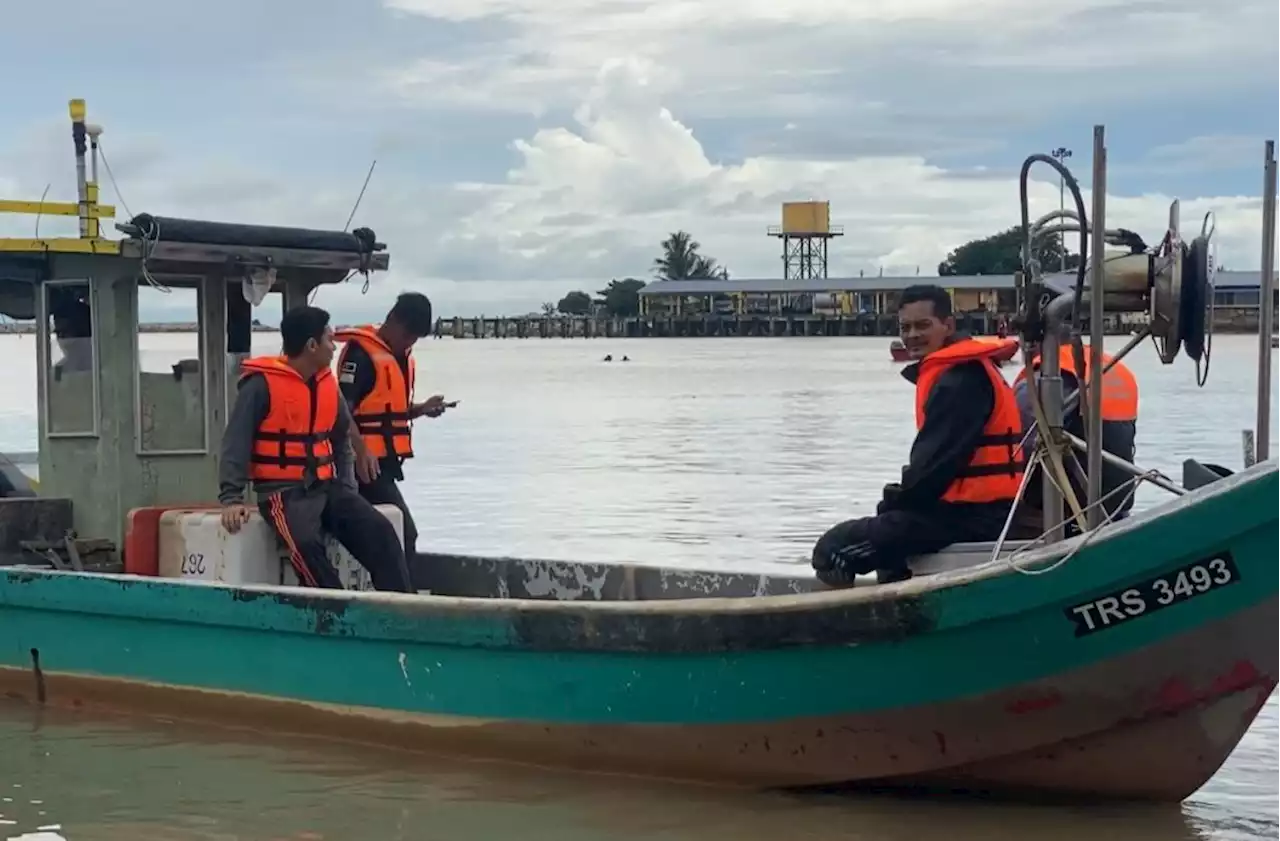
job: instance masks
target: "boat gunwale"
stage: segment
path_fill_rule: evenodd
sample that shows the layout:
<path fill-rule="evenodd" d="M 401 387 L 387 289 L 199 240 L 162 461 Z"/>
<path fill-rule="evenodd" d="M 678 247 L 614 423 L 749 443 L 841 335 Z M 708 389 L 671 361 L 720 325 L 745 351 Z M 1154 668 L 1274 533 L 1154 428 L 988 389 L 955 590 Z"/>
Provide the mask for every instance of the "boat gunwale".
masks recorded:
<path fill-rule="evenodd" d="M 1157 552 L 1118 569 L 1089 561 L 1091 556 L 1116 541 L 1148 540 L 1156 523 L 1275 478 L 1276 463 L 1267 461 L 1106 527 L 1083 547 L 1084 536 L 1029 551 L 1019 568 L 1041 569 L 1080 547 L 1079 557 L 1066 562 L 1085 566 L 1064 589 L 1058 576 L 1024 576 L 1004 558 L 886 585 L 763 596 L 616 601 L 523 599 L 329 590 L 271 585 L 239 585 L 142 576 L 21 569 L 0 569 L 0 607 L 138 616 L 132 596 L 102 604 L 89 592 L 37 594 L 32 604 L 5 594 L 26 583 L 81 579 L 117 584 L 125 592 L 146 588 L 150 599 L 184 586 L 216 592 L 242 603 L 268 601 L 302 615 L 268 622 L 275 630 L 337 635 L 355 636 L 346 615 L 349 608 L 376 622 L 377 638 L 455 645 L 551 650 L 703 653 L 894 641 L 929 631 L 961 627 L 1043 607 L 1080 593 L 1134 579 L 1175 559 Z M 1001 578 L 1022 579 L 993 585 L 1017 587 L 1003 611 L 978 614 L 950 600 L 944 617 L 933 595 Z M 1231 531 L 1207 536 L 1203 544 L 1185 546 L 1187 553 L 1219 551 L 1232 540 L 1266 525 L 1246 512 L 1235 515 L 1257 520 L 1234 523 Z M 162 599 L 151 613 L 157 621 L 193 622 L 190 607 L 172 606 Z M 262 612 L 250 612 L 232 623 L 224 617 L 209 624 L 255 627 L 263 620 Z"/>

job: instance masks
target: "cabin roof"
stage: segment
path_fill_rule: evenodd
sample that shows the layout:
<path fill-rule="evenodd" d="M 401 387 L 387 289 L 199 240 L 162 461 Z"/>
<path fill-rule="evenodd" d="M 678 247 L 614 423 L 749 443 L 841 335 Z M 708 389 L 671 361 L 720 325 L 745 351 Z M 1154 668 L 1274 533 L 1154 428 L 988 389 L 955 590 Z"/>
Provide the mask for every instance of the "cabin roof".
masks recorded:
<path fill-rule="evenodd" d="M 389 269 L 389 255 L 372 230 L 363 227 L 350 232 L 218 222 L 141 214 L 115 227 L 127 236 L 122 240 L 86 239 L 5 240 L 0 252 L 0 280 L 34 282 L 51 276 L 49 258 L 60 255 L 145 260 L 149 273 L 196 275 L 206 274 L 215 266 L 227 266 L 229 277 L 249 267 L 271 267 L 285 273 L 307 269 L 315 282 L 334 282 L 354 271 L 383 271 Z"/>

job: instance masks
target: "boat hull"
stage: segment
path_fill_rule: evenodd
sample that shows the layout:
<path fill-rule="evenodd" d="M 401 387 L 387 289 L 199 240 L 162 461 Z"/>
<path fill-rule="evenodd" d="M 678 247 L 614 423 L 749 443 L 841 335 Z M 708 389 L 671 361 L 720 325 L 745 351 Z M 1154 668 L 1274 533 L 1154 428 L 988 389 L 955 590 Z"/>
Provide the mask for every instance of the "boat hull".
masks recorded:
<path fill-rule="evenodd" d="M 72 675 L 43 674 L 41 689 L 30 669 L 0 668 L 0 688 L 6 695 L 73 709 L 141 712 L 235 726 L 519 762 L 746 787 L 795 787 L 859 783 L 1124 799 L 1181 800 L 1193 793 L 1225 762 L 1275 688 L 1276 678 L 1253 665 L 1277 661 L 1275 599 L 1230 619 L 1148 649 L 1065 674 L 974 697 L 907 709 L 726 724 L 658 724 L 527 722 L 423 714 L 361 706 L 308 703 L 268 697 Z M 1215 655 L 1231 647 L 1239 655 L 1234 661 L 1218 662 Z"/>
<path fill-rule="evenodd" d="M 0 677 L 6 692 L 53 704 L 121 707 L 539 763 L 749 786 L 896 783 L 1166 800 L 1180 800 L 1207 781 L 1240 739 L 1277 683 L 1276 466 L 1261 465 L 1108 529 L 1052 570 L 1026 576 L 999 562 L 881 587 L 753 598 L 641 602 L 552 602 L 219 586 L 123 576 L 0 570 Z M 1100 625 L 1093 607 L 1159 580 L 1175 587 L 1182 569 L 1225 569 L 1226 558 L 1235 572 L 1222 583 Z"/>

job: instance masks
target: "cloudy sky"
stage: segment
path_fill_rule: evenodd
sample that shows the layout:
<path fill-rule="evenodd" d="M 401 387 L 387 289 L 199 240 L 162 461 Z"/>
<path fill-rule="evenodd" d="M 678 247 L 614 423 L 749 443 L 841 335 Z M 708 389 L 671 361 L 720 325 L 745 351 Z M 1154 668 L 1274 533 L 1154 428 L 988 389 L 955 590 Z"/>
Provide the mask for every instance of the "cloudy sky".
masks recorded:
<path fill-rule="evenodd" d="M 785 200 L 827 199 L 848 234 L 833 246 L 831 274 L 929 272 L 951 247 L 1014 224 L 1018 213 L 1016 171 L 1026 154 L 1066 145 L 1079 178 L 1088 182 L 1093 123 L 1106 123 L 1109 140 L 1109 221 L 1157 239 L 1172 196 L 1182 197 L 1185 220 L 1216 210 L 1222 262 L 1229 268 L 1258 267 L 1262 141 L 1277 134 L 1277 0 L 1237 0 L 1221 6 L 1190 0 L 770 0 L 134 0 L 124 6 L 77 0 L 11 3 L 0 39 L 0 77 L 7 81 L 0 116 L 0 197 L 74 199 L 66 99 L 85 97 L 122 195 L 104 181 L 104 199 L 140 212 L 244 222 L 342 228 L 372 159 L 379 162 L 354 224 L 370 226 L 390 245 L 393 269 L 362 295 L 359 283 L 321 293 L 318 303 L 365 317 L 378 315 L 394 292 L 410 287 L 429 292 L 442 314 L 522 313 L 573 288 L 597 289 L 611 277 L 647 276 L 661 238 L 685 228 L 738 277 L 779 276 L 779 244 L 764 235 Z M 1034 190 L 1035 212 L 1057 207 L 1057 181 L 1044 169 Z M 0 217 L 0 233 L 27 233 L 29 217 Z M 42 233 L 68 230 L 45 218 Z"/>

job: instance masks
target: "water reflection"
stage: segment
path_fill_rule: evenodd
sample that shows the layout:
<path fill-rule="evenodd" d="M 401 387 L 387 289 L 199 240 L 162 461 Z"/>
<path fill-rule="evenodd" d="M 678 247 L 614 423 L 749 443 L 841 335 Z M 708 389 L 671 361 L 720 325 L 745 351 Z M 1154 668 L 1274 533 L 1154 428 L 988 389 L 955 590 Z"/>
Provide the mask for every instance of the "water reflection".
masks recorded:
<path fill-rule="evenodd" d="M 67 841 L 190 839 L 385 839 L 389 841 L 508 838 L 524 841 L 684 841 L 775 841 L 779 838 L 820 841 L 916 841 L 947 838 L 951 841 L 1074 841 L 1081 837 L 1117 837 L 1132 841 L 1197 841 L 1232 837 L 1237 828 L 1219 817 L 1210 829 L 1193 813 L 1185 817 L 1177 807 L 1072 808 L 997 804 L 942 798 L 732 792 L 573 774 L 290 739 L 275 740 L 247 731 L 176 724 L 109 721 L 56 712 L 39 713 L 11 705 L 0 705 L 0 750 L 9 760 L 0 776 L 4 818 L 15 832 L 32 832 L 56 822 Z M 1266 828 L 1265 819 L 1235 821 L 1247 831 Z"/>

